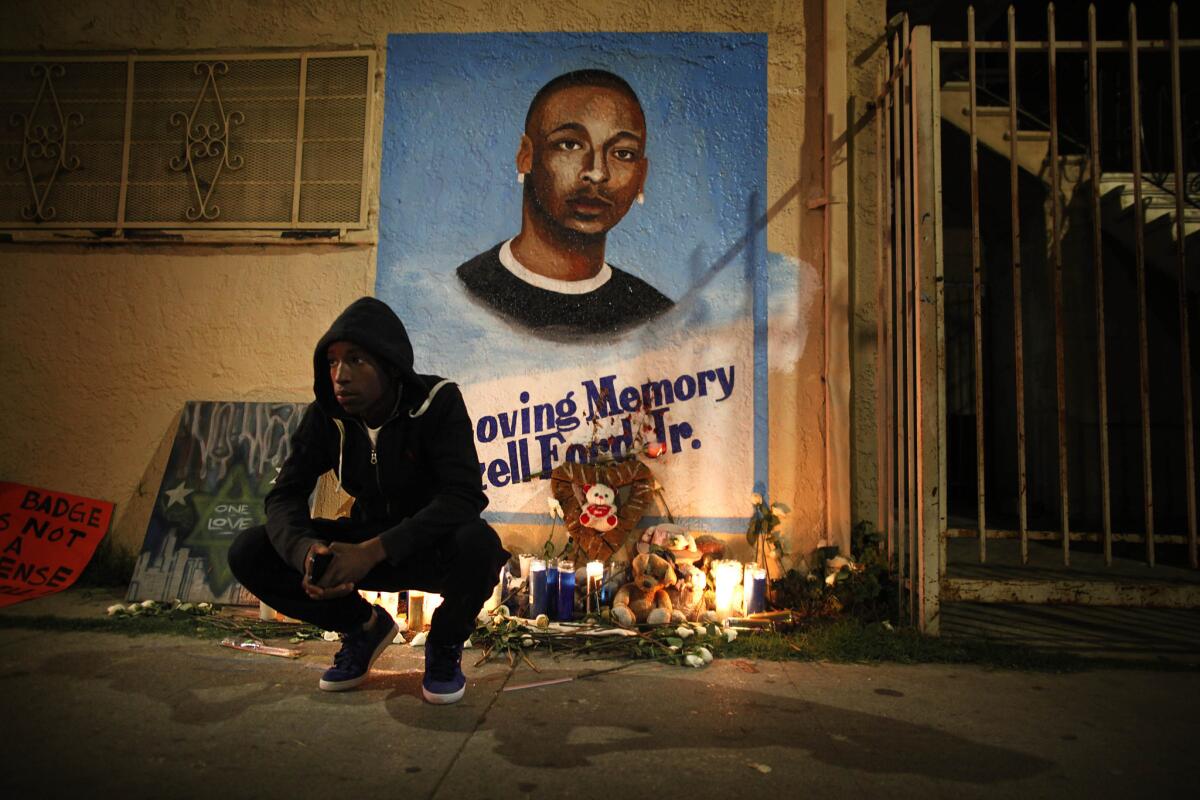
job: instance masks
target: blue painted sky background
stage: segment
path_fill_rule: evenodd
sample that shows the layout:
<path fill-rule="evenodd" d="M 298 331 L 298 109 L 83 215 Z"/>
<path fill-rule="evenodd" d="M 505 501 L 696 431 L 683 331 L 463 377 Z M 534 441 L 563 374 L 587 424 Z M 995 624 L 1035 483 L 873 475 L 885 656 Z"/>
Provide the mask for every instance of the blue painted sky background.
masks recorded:
<path fill-rule="evenodd" d="M 645 206 L 636 206 L 608 236 L 607 261 L 642 277 L 680 304 L 675 313 L 604 347 L 615 357 L 631 358 L 650 341 L 660 343 L 678 333 L 725 324 L 752 312 L 752 276 L 766 267 L 765 230 L 752 227 L 763 211 L 766 180 L 766 36 L 762 34 L 551 34 L 389 35 L 388 43 L 385 122 L 380 195 L 380 240 L 376 294 L 408 321 L 418 353 L 430 368 L 451 371 L 461 381 L 494 376 L 498 370 L 525 368 L 538 348 L 526 340 L 506 346 L 496 334 L 512 332 L 477 318 L 479 310 L 462 305 L 454 270 L 462 262 L 519 232 L 521 195 L 513 162 L 529 101 L 544 83 L 563 72 L 585 68 L 605 68 L 627 79 L 639 94 L 647 117 L 649 170 Z M 443 336 L 447 317 L 456 333 L 455 346 L 488 343 L 489 358 L 451 357 Z M 554 344 L 555 356 L 570 363 L 572 346 Z M 586 345 L 595 358 L 595 342 Z"/>

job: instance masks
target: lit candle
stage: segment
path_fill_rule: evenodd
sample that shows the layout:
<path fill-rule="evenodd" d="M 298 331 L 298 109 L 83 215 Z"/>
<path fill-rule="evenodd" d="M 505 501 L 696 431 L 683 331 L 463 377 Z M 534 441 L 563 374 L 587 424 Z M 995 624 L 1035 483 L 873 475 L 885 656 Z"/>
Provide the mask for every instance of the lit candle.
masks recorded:
<path fill-rule="evenodd" d="M 545 609 L 540 613 L 545 613 L 551 618 L 557 618 L 559 573 L 557 559 L 549 559 L 546 563 L 546 594 Z"/>
<path fill-rule="evenodd" d="M 534 617 L 546 613 L 547 603 L 547 584 L 546 563 L 541 559 L 533 558 L 530 563 L 529 568 L 530 616 Z"/>
<path fill-rule="evenodd" d="M 556 618 L 560 621 L 570 621 L 573 617 L 575 589 L 575 574 L 573 561 L 568 560 L 559 561 L 558 570 L 558 587 L 557 610 Z"/>
<path fill-rule="evenodd" d="M 442 604 L 443 600 L 441 594 L 431 593 L 425 593 L 424 598 L 424 613 L 425 617 L 428 621 L 432 621 L 433 612 Z"/>
<path fill-rule="evenodd" d="M 586 579 L 585 612 L 589 614 L 598 614 L 600 610 L 600 595 L 603 576 L 603 564 L 599 561 L 589 561 L 586 566 Z"/>
<path fill-rule="evenodd" d="M 697 568 L 693 568 L 691 575 L 692 597 L 690 606 L 694 609 L 700 608 L 703 602 L 704 593 L 707 587 L 707 578 L 704 572 Z"/>
<path fill-rule="evenodd" d="M 733 614 L 733 602 L 735 589 L 742 579 L 742 563 L 734 560 L 719 560 L 712 563 L 714 578 L 716 611 L 718 618 L 723 619 Z"/>
<path fill-rule="evenodd" d="M 743 592 L 743 613 L 748 615 L 765 611 L 765 589 L 766 571 L 751 563 L 747 563 L 744 569 Z"/>
<path fill-rule="evenodd" d="M 754 575 L 753 580 L 753 585 L 754 595 L 756 599 L 756 608 L 751 611 L 751 613 L 765 612 L 766 606 L 767 570 L 762 567 L 755 567 L 753 571 Z"/>

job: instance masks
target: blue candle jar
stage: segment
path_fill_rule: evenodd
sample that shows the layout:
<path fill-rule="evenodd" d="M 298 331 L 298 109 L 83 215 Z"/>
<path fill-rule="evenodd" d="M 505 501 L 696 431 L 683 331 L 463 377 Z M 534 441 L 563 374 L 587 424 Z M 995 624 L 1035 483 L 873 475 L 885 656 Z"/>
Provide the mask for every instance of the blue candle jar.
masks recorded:
<path fill-rule="evenodd" d="M 551 559 L 546 562 L 546 606 L 545 610 L 539 613 L 545 613 L 552 619 L 557 619 L 559 574 L 558 561 L 554 559 Z"/>
<path fill-rule="evenodd" d="M 576 580 L 573 561 L 568 560 L 559 561 L 558 570 L 558 594 L 556 619 L 563 621 L 569 621 L 573 618 Z"/>
<path fill-rule="evenodd" d="M 546 613 L 548 596 L 547 587 L 547 573 L 545 561 L 541 559 L 532 559 L 530 563 L 529 577 L 530 609 L 529 613 L 531 618 Z"/>

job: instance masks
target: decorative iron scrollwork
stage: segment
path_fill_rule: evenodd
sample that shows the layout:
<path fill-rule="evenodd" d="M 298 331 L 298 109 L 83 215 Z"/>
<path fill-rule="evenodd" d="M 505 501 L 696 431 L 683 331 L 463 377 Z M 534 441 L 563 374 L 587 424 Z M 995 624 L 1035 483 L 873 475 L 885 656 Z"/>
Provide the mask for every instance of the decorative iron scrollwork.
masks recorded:
<path fill-rule="evenodd" d="M 244 123 L 244 116 L 239 110 L 225 113 L 216 78 L 227 73 L 228 68 L 225 62 L 201 62 L 194 65 L 193 73 L 204 76 L 204 83 L 190 114 L 180 111 L 174 112 L 169 119 L 173 127 L 183 127 L 185 134 L 183 153 L 169 161 L 170 170 L 187 173 L 191 180 L 196 203 L 185 211 L 188 221 L 211 221 L 219 217 L 220 209 L 216 203 L 209 203 L 223 170 L 236 171 L 243 166 L 243 157 L 230 155 L 230 137 L 231 127 Z M 215 108 L 216 121 L 208 123 L 198 121 L 202 107 L 210 91 Z M 197 169 L 215 161 L 210 178 L 204 178 Z"/>
<path fill-rule="evenodd" d="M 54 85 L 54 79 L 63 77 L 66 71 L 63 65 L 34 64 L 30 70 L 31 77 L 39 82 L 38 91 L 28 114 L 15 113 L 10 116 L 10 126 L 23 128 L 20 156 L 8 158 L 8 170 L 15 172 L 23 170 L 27 178 L 33 202 L 21 209 L 22 217 L 27 220 L 42 222 L 52 220 L 57 212 L 47 201 L 56 180 L 61 173 L 77 170 L 81 167 L 79 156 L 68 156 L 68 130 L 83 125 L 83 115 L 78 112 L 63 113 Z M 35 165 L 47 167 L 49 173 L 44 183 L 39 187 Z M 51 120 L 45 124 L 39 124 L 39 114 L 49 114 Z"/>

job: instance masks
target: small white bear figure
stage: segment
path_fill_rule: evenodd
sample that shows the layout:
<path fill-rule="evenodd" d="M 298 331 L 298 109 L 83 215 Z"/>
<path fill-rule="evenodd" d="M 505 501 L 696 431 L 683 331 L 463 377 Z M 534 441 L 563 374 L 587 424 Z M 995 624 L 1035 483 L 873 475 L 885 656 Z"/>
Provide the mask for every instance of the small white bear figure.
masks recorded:
<path fill-rule="evenodd" d="M 616 515 L 615 494 L 611 488 L 603 484 L 590 484 L 584 486 L 587 503 L 580 515 L 580 524 L 601 532 L 606 532 L 616 527 L 618 520 Z"/>

